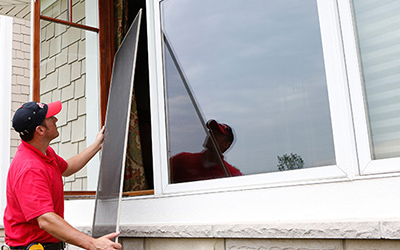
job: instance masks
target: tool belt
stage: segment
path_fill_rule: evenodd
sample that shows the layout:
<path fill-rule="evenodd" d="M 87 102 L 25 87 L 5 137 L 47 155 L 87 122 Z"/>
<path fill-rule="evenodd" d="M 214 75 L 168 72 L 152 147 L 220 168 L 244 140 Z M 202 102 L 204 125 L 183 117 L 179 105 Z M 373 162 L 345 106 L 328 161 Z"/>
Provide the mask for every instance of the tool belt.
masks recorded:
<path fill-rule="evenodd" d="M 14 247 L 10 246 L 10 249 L 27 250 L 64 250 L 65 246 L 65 243 L 63 242 L 60 242 L 56 243 L 33 243 L 28 246 L 20 246 Z"/>

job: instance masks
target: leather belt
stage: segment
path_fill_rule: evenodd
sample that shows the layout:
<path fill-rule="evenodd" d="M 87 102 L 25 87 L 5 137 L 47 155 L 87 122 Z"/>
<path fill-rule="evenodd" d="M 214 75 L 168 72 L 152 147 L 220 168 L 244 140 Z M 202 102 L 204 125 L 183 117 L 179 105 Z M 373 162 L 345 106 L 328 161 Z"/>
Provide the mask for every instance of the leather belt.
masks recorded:
<path fill-rule="evenodd" d="M 63 242 L 60 242 L 56 243 L 41 243 L 41 244 L 45 250 L 64 250 L 65 246 L 65 243 Z M 30 245 L 28 246 L 20 246 L 14 247 L 10 246 L 10 249 L 27 250 Z"/>

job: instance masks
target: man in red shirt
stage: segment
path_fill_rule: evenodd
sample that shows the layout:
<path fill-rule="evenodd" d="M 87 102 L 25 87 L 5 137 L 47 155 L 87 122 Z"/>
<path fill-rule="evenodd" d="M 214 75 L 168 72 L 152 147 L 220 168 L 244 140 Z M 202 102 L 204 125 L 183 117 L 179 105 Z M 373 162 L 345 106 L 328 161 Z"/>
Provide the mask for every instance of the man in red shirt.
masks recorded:
<path fill-rule="evenodd" d="M 81 153 L 66 161 L 55 153 L 48 144 L 59 135 L 56 125 L 58 119 L 54 116 L 59 113 L 62 107 L 61 101 L 46 104 L 34 102 L 25 103 L 16 112 L 13 118 L 13 127 L 19 134 L 22 140 L 10 167 L 7 180 L 7 204 L 4 216 L 5 242 L 13 249 L 26 249 L 31 244 L 40 243 L 45 249 L 56 250 L 64 249 L 63 241 L 87 249 L 121 249 L 121 245 L 110 240 L 117 237 L 119 233 L 114 233 L 95 239 L 75 229 L 64 220 L 64 201 L 62 176 L 69 176 L 82 169 L 91 158 L 101 149 L 104 136 L 104 127 L 98 134 L 94 143 Z M 35 249 L 44 249 L 40 247 Z"/>
<path fill-rule="evenodd" d="M 172 183 L 177 183 L 191 181 L 203 180 L 219 178 L 230 176 L 239 176 L 243 174 L 239 170 L 228 163 L 224 160 L 223 153 L 229 149 L 234 140 L 234 136 L 231 127 L 226 124 L 219 123 L 214 120 L 209 120 L 206 125 L 215 142 L 215 147 L 213 144 L 212 140 L 209 136 L 204 144 L 205 149 L 199 153 L 194 153 L 182 152 L 170 158 L 170 174 Z M 221 160 L 225 167 L 225 171 L 221 164 Z M 215 149 L 215 148 L 217 148 L 218 154 Z"/>

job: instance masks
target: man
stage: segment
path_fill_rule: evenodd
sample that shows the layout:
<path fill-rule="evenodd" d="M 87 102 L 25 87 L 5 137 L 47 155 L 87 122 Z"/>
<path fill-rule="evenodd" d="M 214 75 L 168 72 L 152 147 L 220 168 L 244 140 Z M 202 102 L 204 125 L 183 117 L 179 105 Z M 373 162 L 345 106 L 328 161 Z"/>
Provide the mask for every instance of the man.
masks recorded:
<path fill-rule="evenodd" d="M 54 116 L 61 111 L 62 106 L 60 101 L 47 104 L 32 102 L 25 103 L 17 110 L 13 118 L 13 127 L 19 134 L 22 140 L 10 167 L 7 180 L 7 204 L 4 216 L 5 242 L 13 249 L 28 249 L 30 244 L 36 245 L 30 249 L 43 249 L 38 243 L 42 245 L 44 249 L 57 250 L 64 249 L 63 241 L 87 249 L 121 249 L 121 245 L 112 241 L 119 233 L 114 233 L 95 239 L 84 234 L 71 226 L 63 219 L 64 209 L 63 184 L 62 176 L 69 176 L 82 169 L 91 158 L 101 149 L 104 136 L 104 127 L 98 134 L 94 143 L 81 153 L 66 161 L 56 154 L 54 150 L 49 146 L 50 142 L 59 135 L 56 125 L 58 119 Z"/>
<path fill-rule="evenodd" d="M 207 137 L 204 145 L 205 149 L 199 153 L 191 153 L 185 152 L 177 154 L 170 159 L 171 182 L 175 183 L 191 181 L 212 179 L 230 176 L 239 176 L 243 174 L 240 171 L 225 161 L 223 155 L 230 147 L 234 140 L 234 136 L 231 127 L 226 124 L 221 124 L 213 120 L 209 120 L 206 125 L 209 130 L 211 136 L 214 138 L 215 146 L 214 146 L 211 138 Z M 220 163 L 222 161 L 228 174 L 226 174 Z M 218 152 L 214 149 L 216 148 Z"/>

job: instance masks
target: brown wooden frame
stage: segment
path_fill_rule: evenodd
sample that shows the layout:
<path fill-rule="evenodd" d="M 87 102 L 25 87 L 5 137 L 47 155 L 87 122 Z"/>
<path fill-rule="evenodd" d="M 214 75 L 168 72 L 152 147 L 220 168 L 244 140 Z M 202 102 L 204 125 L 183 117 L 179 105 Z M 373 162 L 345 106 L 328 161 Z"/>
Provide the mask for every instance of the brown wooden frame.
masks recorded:
<path fill-rule="evenodd" d="M 99 63 L 100 67 L 99 72 L 100 76 L 100 103 L 101 125 L 104 125 L 106 113 L 109 90 L 110 86 L 114 54 L 115 54 L 114 43 L 114 30 L 113 25 L 114 19 L 113 4 L 113 0 L 98 0 L 99 14 L 99 28 L 92 27 L 72 22 L 72 0 L 69 0 L 69 10 L 68 21 L 58 19 L 45 16 L 40 14 L 40 0 L 33 1 L 34 6 L 33 11 L 33 49 L 32 53 L 33 67 L 33 91 L 32 96 L 34 101 L 40 101 L 40 20 L 45 20 L 50 22 L 54 22 L 82 29 L 93 31 L 98 33 L 99 37 Z M 96 193 L 95 191 L 64 191 L 65 199 L 90 199 L 95 197 Z M 123 196 L 129 196 L 150 195 L 154 194 L 154 190 L 144 190 L 140 191 L 123 192 Z"/>
<path fill-rule="evenodd" d="M 33 84 L 32 99 L 35 101 L 40 101 L 40 29 L 40 21 L 45 20 L 50 22 L 54 22 L 86 30 L 97 32 L 99 36 L 99 40 L 100 90 L 100 99 L 101 125 L 104 125 L 108 96 L 108 92 L 110 84 L 114 53 L 113 30 L 113 0 L 98 0 L 99 12 L 99 28 L 92 27 L 75 23 L 72 22 L 72 0 L 69 0 L 69 10 L 68 21 L 62 20 L 41 15 L 40 10 L 40 0 L 32 1 L 33 6 L 32 21 L 33 31 L 32 58 L 33 62 L 32 75 L 32 86 Z M 95 196 L 96 191 L 65 191 L 65 198 L 91 198 Z"/>
<path fill-rule="evenodd" d="M 114 54 L 113 29 L 113 0 L 98 0 L 99 12 L 99 28 L 84 25 L 75 23 L 72 22 L 72 0 L 69 0 L 69 10 L 68 21 L 58 19 L 45 16 L 40 14 L 40 0 L 33 2 L 34 6 L 33 11 L 33 49 L 32 53 L 33 67 L 33 77 L 32 81 L 33 85 L 33 91 L 32 96 L 34 101 L 40 101 L 40 20 L 44 20 L 58 23 L 78 28 L 97 32 L 99 36 L 99 60 L 100 70 L 99 68 L 100 76 L 100 107 L 101 125 L 104 125 L 107 103 L 109 86 L 110 86 L 112 67 Z"/>
<path fill-rule="evenodd" d="M 99 0 L 99 25 L 100 29 L 99 34 L 99 45 L 100 53 L 99 51 L 100 76 L 100 102 L 101 124 L 103 126 L 105 122 L 109 90 L 111 81 L 112 70 L 113 66 L 113 61 L 115 53 L 114 44 L 114 30 L 113 26 L 114 20 L 114 7 L 113 0 Z"/>
<path fill-rule="evenodd" d="M 32 50 L 33 48 L 32 55 L 33 64 L 32 74 L 33 80 L 32 78 L 33 91 L 32 95 L 33 99 L 33 101 L 39 101 L 40 99 L 40 1 L 35 1 L 31 3 L 34 4 L 32 16 L 33 24 L 32 22 L 33 29 Z"/>

